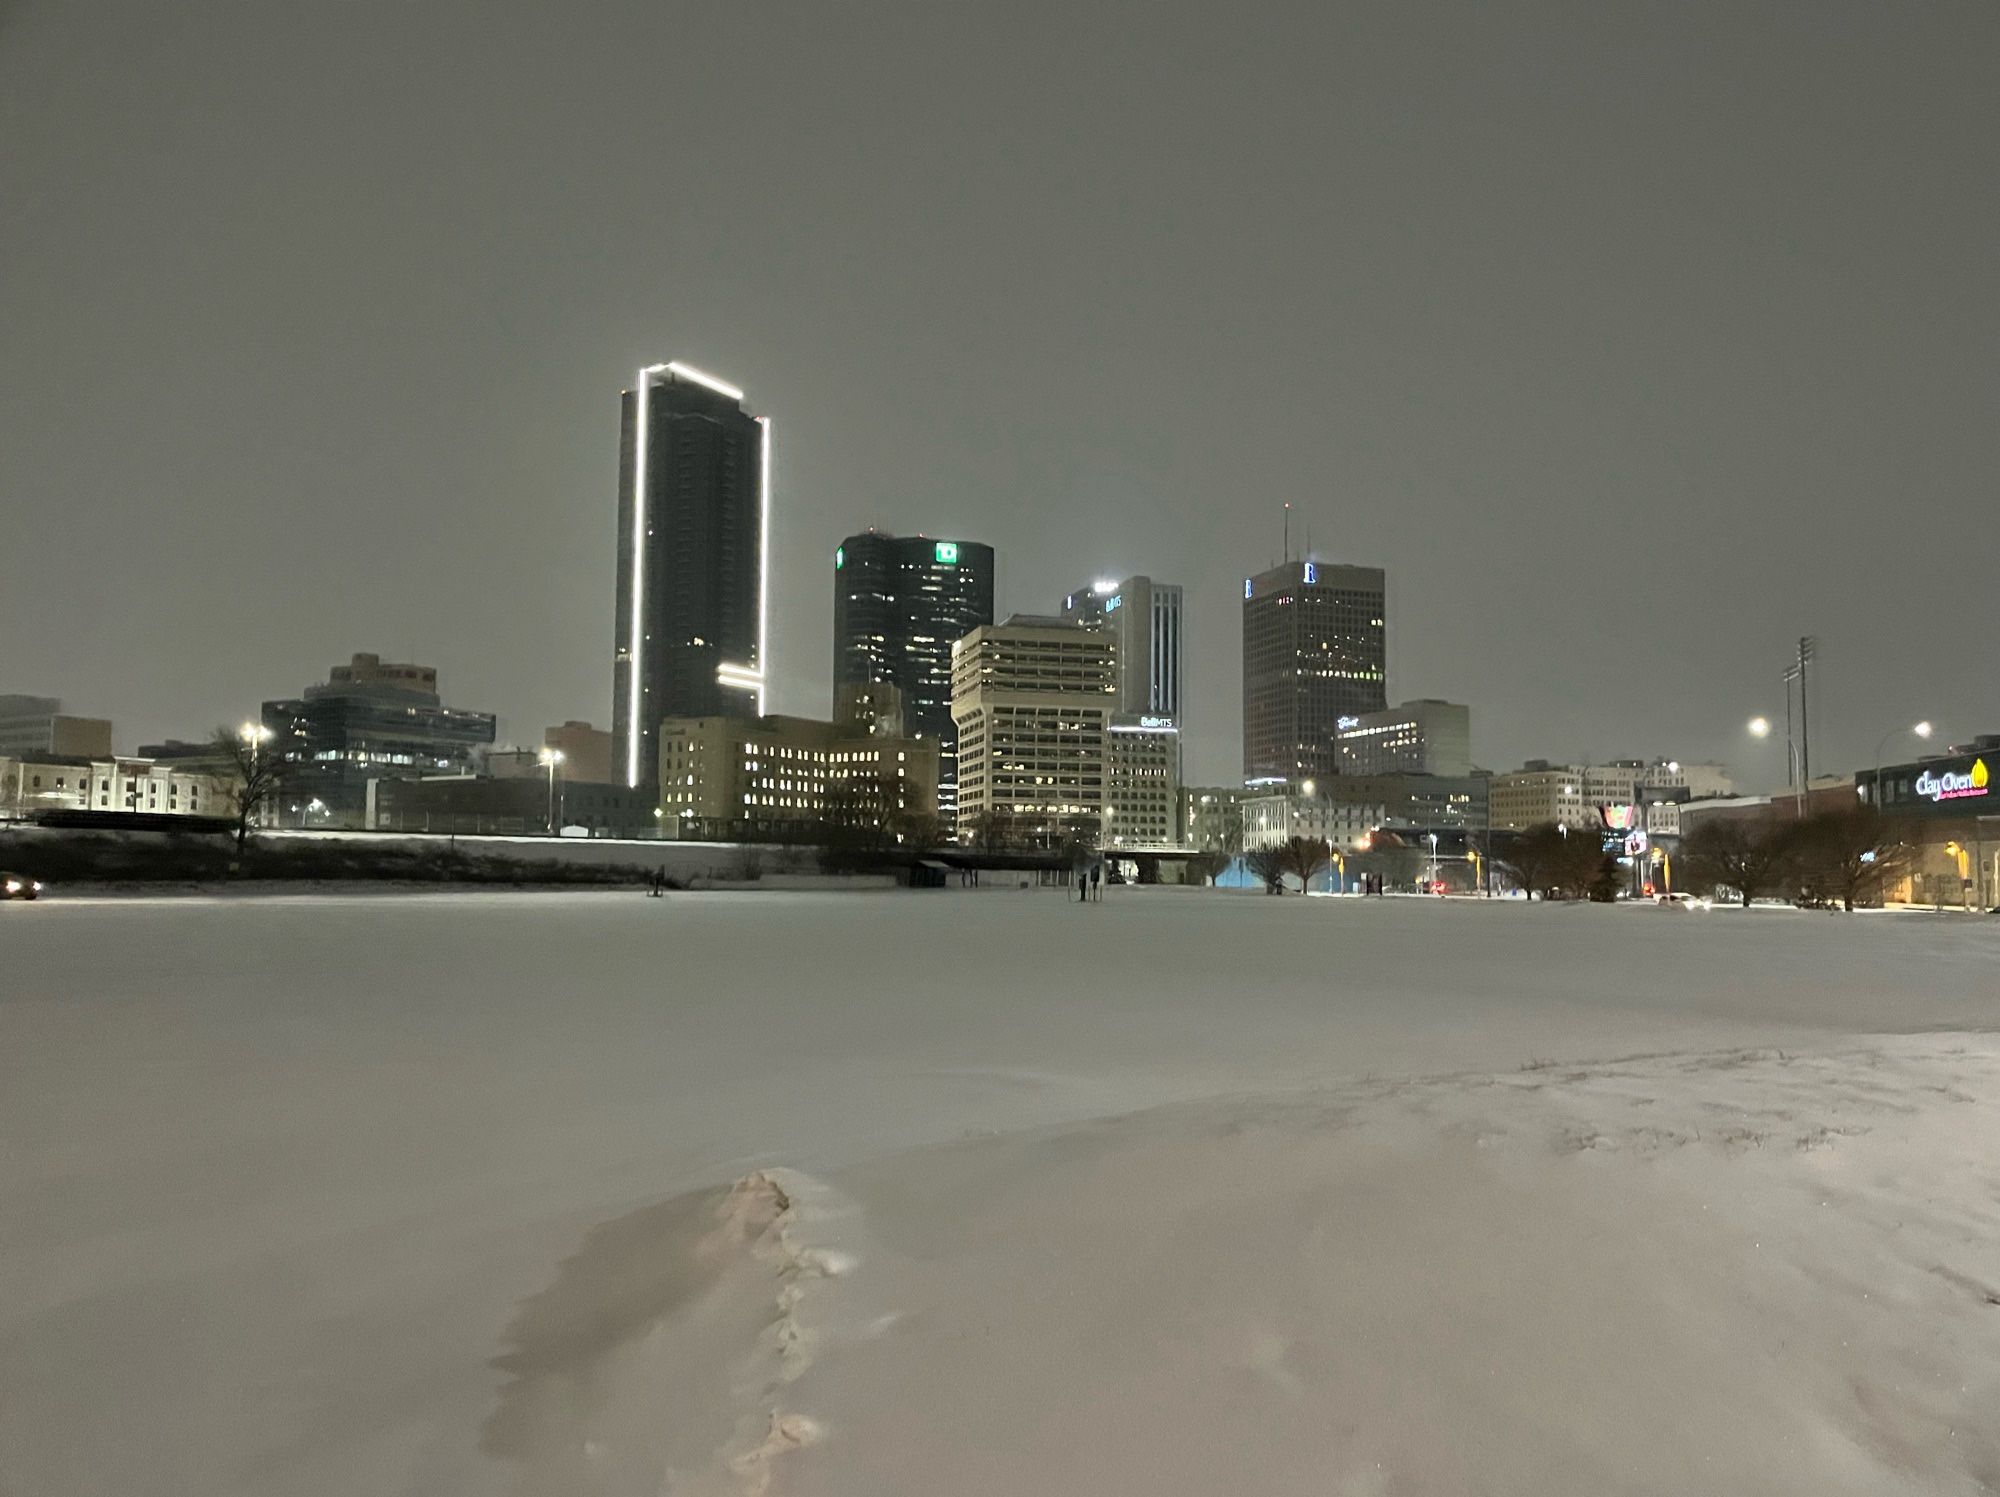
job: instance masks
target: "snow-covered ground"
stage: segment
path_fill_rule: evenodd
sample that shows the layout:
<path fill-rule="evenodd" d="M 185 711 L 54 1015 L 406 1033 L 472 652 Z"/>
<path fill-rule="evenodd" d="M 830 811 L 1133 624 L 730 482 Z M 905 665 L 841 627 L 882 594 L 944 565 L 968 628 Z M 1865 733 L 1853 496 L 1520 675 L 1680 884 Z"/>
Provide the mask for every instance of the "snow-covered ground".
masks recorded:
<path fill-rule="evenodd" d="M 57 901 L 0 908 L 0 1493 L 560 1494 L 1975 1493 L 2000 1487 L 2000 921 L 1122 891 L 1086 909 L 1050 891 L 905 894 L 575 894 Z"/>

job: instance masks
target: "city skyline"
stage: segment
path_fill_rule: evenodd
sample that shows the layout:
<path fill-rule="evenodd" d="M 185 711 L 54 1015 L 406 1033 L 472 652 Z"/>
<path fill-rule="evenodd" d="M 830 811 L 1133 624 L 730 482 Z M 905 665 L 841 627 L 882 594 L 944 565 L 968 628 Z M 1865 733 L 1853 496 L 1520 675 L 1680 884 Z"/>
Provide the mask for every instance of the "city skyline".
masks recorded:
<path fill-rule="evenodd" d="M 0 497 L 36 540 L 8 548 L 0 620 L 17 649 L 4 685 L 118 721 L 122 744 L 200 733 L 356 649 L 435 662 L 517 740 L 572 717 L 606 721 L 604 603 L 615 583 L 603 531 L 617 477 L 604 391 L 670 353 L 739 379 L 785 422 L 771 591 L 774 711 L 825 712 L 825 557 L 856 529 L 984 536 L 1003 553 L 998 609 L 1042 607 L 1090 574 L 1171 577 L 1187 588 L 1188 779 L 1234 777 L 1240 690 L 1230 589 L 1282 557 L 1281 499 L 1319 553 L 1392 572 L 1393 695 L 1472 703 L 1486 765 L 1666 752 L 1729 761 L 1749 787 L 1783 783 L 1785 751 L 1742 725 L 1783 715 L 1782 667 L 1796 635 L 1818 635 L 1814 767 L 1866 767 L 1883 730 L 1923 716 L 1960 740 L 2000 720 L 2000 691 L 1951 630 L 1996 544 L 1970 514 L 1991 488 L 1982 377 L 1997 335 L 1982 264 L 1993 217 L 1981 180 L 1988 84 L 1962 19 L 1855 8 L 1808 40 L 1771 16 L 1723 15 L 1697 33 L 1634 5 L 1496 19 L 1419 8 L 1343 19 L 1305 10 L 1232 28 L 1229 68 L 1213 68 L 1219 21 L 1136 32 L 1083 10 L 1057 58 L 993 18 L 935 16 L 854 42 L 826 16 L 717 16 L 706 63 L 673 53 L 641 7 L 591 37 L 526 9 L 485 26 L 484 68 L 402 86 L 407 58 L 454 56 L 470 15 L 440 3 L 383 31 L 330 17 L 13 7 L 0 22 L 0 113 L 23 147 L 0 161 L 0 193 L 36 206 L 1 223 Z M 1195 131 L 1177 97 L 1201 77 L 1220 121 Z M 853 89 L 902 100 L 893 128 L 854 114 Z M 751 64 L 768 109 L 738 120 Z M 177 648 L 173 667 L 128 643 L 137 632 Z M 1545 90 L 1507 86 L 1531 64 Z"/>

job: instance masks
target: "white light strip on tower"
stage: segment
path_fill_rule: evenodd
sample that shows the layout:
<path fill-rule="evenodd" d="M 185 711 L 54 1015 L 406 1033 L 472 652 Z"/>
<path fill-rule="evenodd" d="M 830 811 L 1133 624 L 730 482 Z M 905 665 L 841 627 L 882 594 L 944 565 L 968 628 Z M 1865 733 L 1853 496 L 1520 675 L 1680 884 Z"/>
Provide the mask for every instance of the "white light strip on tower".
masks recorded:
<path fill-rule="evenodd" d="M 669 366 L 656 364 L 641 369 L 637 377 L 634 465 L 633 567 L 630 636 L 628 643 L 629 692 L 627 788 L 638 786 L 641 731 L 640 714 L 643 644 L 643 595 L 645 564 L 645 504 L 650 376 Z"/>
<path fill-rule="evenodd" d="M 763 679 L 760 673 L 745 667 L 724 662 L 717 665 L 716 672 L 716 680 L 725 686 L 747 689 L 760 689 Z"/>
<path fill-rule="evenodd" d="M 671 362 L 663 366 L 669 372 L 704 386 L 731 399 L 742 401 L 745 397 L 743 391 L 691 366 L 678 362 Z"/>
<path fill-rule="evenodd" d="M 770 671 L 767 634 L 771 471 L 771 419 L 766 416 L 757 418 L 761 429 L 759 575 L 758 581 L 757 688 L 757 709 L 760 716 L 764 715 L 766 706 L 764 682 Z"/>

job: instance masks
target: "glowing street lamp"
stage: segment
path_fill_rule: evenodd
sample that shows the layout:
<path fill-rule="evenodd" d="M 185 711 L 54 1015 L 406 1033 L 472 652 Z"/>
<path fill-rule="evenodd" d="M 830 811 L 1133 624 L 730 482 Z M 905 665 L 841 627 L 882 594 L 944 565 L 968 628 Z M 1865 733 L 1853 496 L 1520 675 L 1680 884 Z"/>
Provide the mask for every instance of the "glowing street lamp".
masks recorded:
<path fill-rule="evenodd" d="M 557 833 L 556 819 L 555 788 L 556 767 L 563 762 L 564 756 L 559 749 L 545 748 L 540 755 L 540 763 L 547 768 L 548 776 L 548 794 L 547 829 L 550 836 Z"/>

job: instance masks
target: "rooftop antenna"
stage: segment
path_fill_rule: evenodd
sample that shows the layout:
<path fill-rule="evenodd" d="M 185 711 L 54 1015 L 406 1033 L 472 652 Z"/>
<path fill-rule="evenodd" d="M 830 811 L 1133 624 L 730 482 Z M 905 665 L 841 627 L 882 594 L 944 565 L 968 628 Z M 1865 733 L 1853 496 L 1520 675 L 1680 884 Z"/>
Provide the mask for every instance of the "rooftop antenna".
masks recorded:
<path fill-rule="evenodd" d="M 1283 557 L 1284 563 L 1288 565 L 1291 560 L 1289 538 L 1291 505 L 1289 501 L 1285 501 L 1283 505 L 1284 537 L 1284 552 Z"/>

